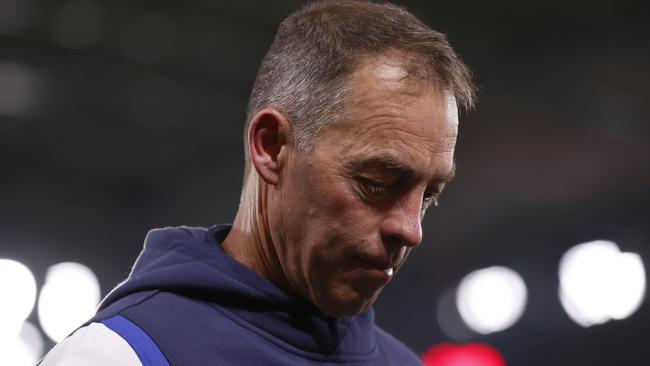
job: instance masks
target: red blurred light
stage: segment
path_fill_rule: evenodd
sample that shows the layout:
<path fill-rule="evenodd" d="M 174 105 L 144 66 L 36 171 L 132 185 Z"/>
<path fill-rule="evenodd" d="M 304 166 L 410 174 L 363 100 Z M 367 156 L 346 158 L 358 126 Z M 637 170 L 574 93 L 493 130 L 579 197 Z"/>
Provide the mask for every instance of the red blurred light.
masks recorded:
<path fill-rule="evenodd" d="M 449 343 L 444 343 L 433 346 L 422 355 L 422 360 L 425 366 L 506 366 L 505 360 L 496 349 L 486 344 L 478 343 L 471 343 L 462 345 L 458 345 Z"/>

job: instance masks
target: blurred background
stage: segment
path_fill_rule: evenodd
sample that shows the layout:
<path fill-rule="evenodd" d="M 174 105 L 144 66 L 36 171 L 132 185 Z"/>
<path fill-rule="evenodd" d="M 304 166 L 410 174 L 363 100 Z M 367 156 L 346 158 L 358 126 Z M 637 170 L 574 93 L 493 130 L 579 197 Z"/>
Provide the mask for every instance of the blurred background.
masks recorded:
<path fill-rule="evenodd" d="M 480 91 L 477 111 L 462 116 L 457 156 L 458 175 L 423 223 L 426 238 L 394 281 L 386 287 L 375 307 L 377 322 L 420 354 L 439 344 L 490 345 L 511 365 L 638 365 L 650 363 L 650 308 L 646 287 L 650 248 L 650 15 L 645 2 L 618 0 L 500 1 L 399 1 L 435 29 L 447 33 L 457 51 L 472 68 Z M 280 21 L 303 3 L 299 1 L 210 1 L 0 0 L 0 330 L 0 353 L 8 366 L 38 357 L 71 330 L 68 319 L 82 316 L 127 275 L 149 228 L 180 225 L 205 226 L 231 221 L 237 208 L 243 170 L 242 129 L 248 95 L 258 67 Z M 438 347 L 429 365 L 443 365 Z"/>

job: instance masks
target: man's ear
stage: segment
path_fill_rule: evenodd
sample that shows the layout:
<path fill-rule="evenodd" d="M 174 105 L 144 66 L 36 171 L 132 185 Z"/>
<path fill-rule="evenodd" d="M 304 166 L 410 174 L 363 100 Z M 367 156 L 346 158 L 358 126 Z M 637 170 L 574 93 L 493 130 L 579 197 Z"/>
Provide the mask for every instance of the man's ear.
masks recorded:
<path fill-rule="evenodd" d="M 275 185 L 279 182 L 280 171 L 284 163 L 281 153 L 282 149 L 286 148 L 290 131 L 290 125 L 286 117 L 275 109 L 267 108 L 257 113 L 251 122 L 248 131 L 249 153 L 250 160 L 252 165 L 256 170 L 261 178 L 268 184 Z"/>

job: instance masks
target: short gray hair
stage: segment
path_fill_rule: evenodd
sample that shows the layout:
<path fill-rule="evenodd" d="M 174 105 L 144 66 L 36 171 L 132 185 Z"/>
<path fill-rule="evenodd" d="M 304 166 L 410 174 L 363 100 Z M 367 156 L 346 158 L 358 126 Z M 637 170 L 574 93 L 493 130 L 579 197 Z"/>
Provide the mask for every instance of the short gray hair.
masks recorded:
<path fill-rule="evenodd" d="M 247 134 L 252 119 L 263 109 L 268 107 L 276 109 L 286 116 L 292 125 L 295 146 L 304 151 L 310 151 L 320 133 L 327 125 L 340 119 L 345 112 L 348 77 L 365 58 L 396 51 L 406 56 L 403 65 L 408 74 L 428 81 L 453 93 L 459 106 L 469 110 L 474 106 L 475 90 L 469 70 L 452 49 L 445 35 L 430 28 L 405 9 L 392 4 L 350 0 L 327 0 L 314 2 L 291 14 L 281 23 L 273 42 L 262 62 L 253 87 L 248 106 L 244 136 L 244 144 L 246 148 L 246 173 L 250 170 Z"/>

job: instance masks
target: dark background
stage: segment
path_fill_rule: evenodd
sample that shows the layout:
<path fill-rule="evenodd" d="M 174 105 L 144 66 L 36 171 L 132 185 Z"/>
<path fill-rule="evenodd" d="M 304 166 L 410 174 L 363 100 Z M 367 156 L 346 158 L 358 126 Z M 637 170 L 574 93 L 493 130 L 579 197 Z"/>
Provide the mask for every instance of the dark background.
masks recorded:
<path fill-rule="evenodd" d="M 615 240 L 623 251 L 639 252 L 648 268 L 650 256 L 650 103 L 650 16 L 644 2 L 615 0 L 521 1 L 400 1 L 435 29 L 448 33 L 453 45 L 473 70 L 481 92 L 477 110 L 462 117 L 457 156 L 458 176 L 424 221 L 425 241 L 376 304 L 377 322 L 418 352 L 443 341 L 481 341 L 497 346 L 511 365 L 642 365 L 650 361 L 650 308 L 647 299 L 631 318 L 583 329 L 568 318 L 557 298 L 557 269 L 560 256 L 574 244 L 595 239 Z M 206 1 L 50 1 L 0 0 L 0 256 L 22 261 L 33 270 L 41 287 L 47 267 L 61 261 L 78 261 L 91 267 L 100 278 L 103 295 L 126 276 L 149 228 L 181 224 L 206 226 L 232 220 L 238 203 L 243 165 L 241 138 L 247 99 L 257 68 L 281 20 L 302 3 L 298 1 Z M 509 266 L 522 274 L 530 293 L 523 318 L 510 329 L 490 335 L 451 339 L 442 332 L 435 316 L 439 299 L 470 271 L 493 265 Z"/>

